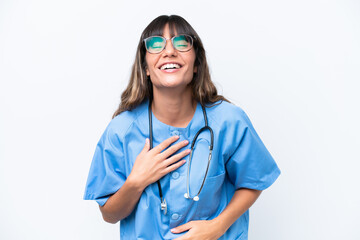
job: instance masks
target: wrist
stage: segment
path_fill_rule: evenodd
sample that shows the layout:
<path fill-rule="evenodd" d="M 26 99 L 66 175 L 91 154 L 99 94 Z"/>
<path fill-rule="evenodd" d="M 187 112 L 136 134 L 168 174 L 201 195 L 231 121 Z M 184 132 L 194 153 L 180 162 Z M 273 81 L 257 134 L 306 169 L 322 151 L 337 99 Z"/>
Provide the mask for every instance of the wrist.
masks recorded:
<path fill-rule="evenodd" d="M 129 186 L 130 187 L 136 190 L 137 191 L 141 192 L 148 186 L 144 183 L 145 182 L 136 177 L 131 174 L 130 174 L 127 179 L 126 181 Z"/>
<path fill-rule="evenodd" d="M 219 216 L 209 221 L 213 222 L 212 223 L 213 227 L 213 229 L 216 229 L 216 233 L 217 232 L 221 234 L 220 236 L 222 236 L 226 232 L 229 227 L 230 226 L 226 226 L 226 225 Z"/>

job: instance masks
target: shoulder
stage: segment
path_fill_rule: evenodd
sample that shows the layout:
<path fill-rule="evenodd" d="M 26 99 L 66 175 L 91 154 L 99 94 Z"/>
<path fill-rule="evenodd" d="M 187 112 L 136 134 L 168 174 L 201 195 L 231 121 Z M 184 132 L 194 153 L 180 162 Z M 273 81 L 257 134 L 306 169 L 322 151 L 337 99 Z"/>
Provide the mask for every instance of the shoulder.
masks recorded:
<path fill-rule="evenodd" d="M 138 120 L 141 117 L 145 114 L 146 114 L 147 109 L 147 105 L 145 101 L 138 106 L 132 110 L 123 112 L 118 115 L 111 120 L 106 129 L 107 132 L 114 135 L 114 134 L 121 138 L 123 138 L 132 127 Z"/>
<path fill-rule="evenodd" d="M 220 125 L 227 124 L 236 124 L 247 123 L 249 120 L 246 113 L 245 112 L 241 107 L 235 105 L 235 104 L 225 101 L 218 101 L 213 105 L 207 106 L 206 109 L 209 118 L 215 122 Z"/>

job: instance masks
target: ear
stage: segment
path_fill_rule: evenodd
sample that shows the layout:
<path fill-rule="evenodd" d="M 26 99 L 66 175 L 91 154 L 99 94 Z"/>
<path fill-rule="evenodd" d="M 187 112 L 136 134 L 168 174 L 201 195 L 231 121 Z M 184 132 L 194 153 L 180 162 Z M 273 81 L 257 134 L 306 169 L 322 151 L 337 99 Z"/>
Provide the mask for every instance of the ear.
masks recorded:
<path fill-rule="evenodd" d="M 195 66 L 194 69 L 194 73 L 197 73 L 197 66 Z"/>
<path fill-rule="evenodd" d="M 150 74 L 148 68 L 146 66 L 145 71 L 146 69 L 146 75 L 149 76 L 150 76 Z"/>

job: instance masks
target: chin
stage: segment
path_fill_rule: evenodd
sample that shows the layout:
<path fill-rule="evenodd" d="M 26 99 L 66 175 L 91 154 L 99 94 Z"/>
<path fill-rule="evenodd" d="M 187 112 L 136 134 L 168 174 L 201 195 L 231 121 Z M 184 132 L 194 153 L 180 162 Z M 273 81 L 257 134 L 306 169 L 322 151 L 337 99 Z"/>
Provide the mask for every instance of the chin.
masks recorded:
<path fill-rule="evenodd" d="M 180 81 L 177 79 L 173 79 L 175 80 L 170 80 L 159 82 L 161 83 L 155 84 L 153 82 L 154 87 L 159 88 L 176 88 L 180 87 L 185 88 L 188 86 L 191 81 L 192 80 L 186 81 Z"/>

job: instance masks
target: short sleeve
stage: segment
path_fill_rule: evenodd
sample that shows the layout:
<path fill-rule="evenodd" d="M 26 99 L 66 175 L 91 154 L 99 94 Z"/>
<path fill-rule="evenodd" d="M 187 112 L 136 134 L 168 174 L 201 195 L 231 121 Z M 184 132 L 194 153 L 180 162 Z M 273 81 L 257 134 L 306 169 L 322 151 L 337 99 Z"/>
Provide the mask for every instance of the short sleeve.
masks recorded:
<path fill-rule="evenodd" d="M 120 189 L 126 180 L 124 156 L 122 143 L 118 134 L 114 131 L 113 126 L 109 124 L 99 141 L 96 147 L 92 161 L 85 189 L 84 200 L 96 200 L 98 204 L 102 206 L 106 203 L 107 199 L 119 189 Z"/>
<path fill-rule="evenodd" d="M 242 188 L 246 188 L 260 190 L 264 190 L 274 183 L 280 174 L 280 170 L 273 158 L 259 137 L 245 112 L 242 109 L 238 115 L 239 119 L 238 118 L 236 130 L 234 139 L 236 139 L 236 149 L 226 163 L 226 168 L 230 181 L 232 182 L 236 189 Z"/>

